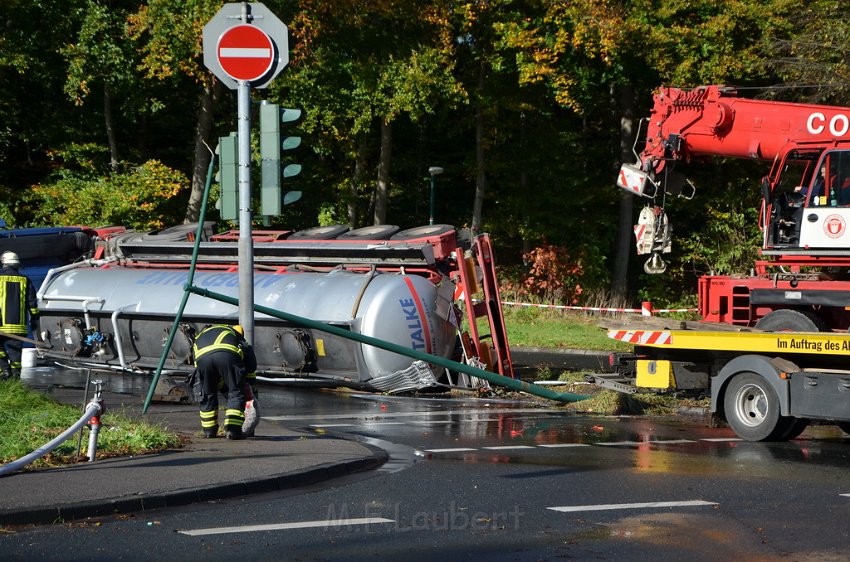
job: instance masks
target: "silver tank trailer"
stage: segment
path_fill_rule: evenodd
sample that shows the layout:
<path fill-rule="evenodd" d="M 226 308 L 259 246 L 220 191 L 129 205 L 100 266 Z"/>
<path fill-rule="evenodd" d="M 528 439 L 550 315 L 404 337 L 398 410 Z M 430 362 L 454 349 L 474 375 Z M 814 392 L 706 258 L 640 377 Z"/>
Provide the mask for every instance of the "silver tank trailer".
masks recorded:
<path fill-rule="evenodd" d="M 157 365 L 180 302 L 188 275 L 186 271 L 112 267 L 71 269 L 55 276 L 40 290 L 41 332 L 47 334 L 55 352 L 68 354 L 111 365 L 149 367 Z M 446 279 L 437 286 L 424 277 L 394 273 L 356 273 L 340 270 L 325 273 L 254 274 L 256 304 L 332 325 L 423 352 L 450 358 L 455 346 L 456 322 L 451 303 L 453 285 Z M 344 384 L 369 387 L 372 380 L 412 368 L 414 359 L 323 332 L 298 327 L 268 315 L 255 314 L 254 346 L 260 370 L 268 376 L 297 374 L 338 380 Z M 185 306 L 181 333 L 175 336 L 166 368 L 190 369 L 190 340 L 186 334 L 212 323 L 238 324 L 238 307 L 193 294 Z M 238 299 L 238 272 L 195 272 L 194 285 Z"/>

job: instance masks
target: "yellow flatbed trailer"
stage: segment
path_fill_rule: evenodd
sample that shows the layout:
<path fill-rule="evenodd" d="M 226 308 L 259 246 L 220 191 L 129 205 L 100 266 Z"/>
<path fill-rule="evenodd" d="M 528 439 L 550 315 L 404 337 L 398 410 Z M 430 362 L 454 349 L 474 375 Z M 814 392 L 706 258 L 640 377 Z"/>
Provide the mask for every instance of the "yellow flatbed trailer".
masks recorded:
<path fill-rule="evenodd" d="M 739 437 L 754 441 L 780 441 L 797 437 L 812 420 L 826 420 L 836 424 L 850 434 L 850 334 L 822 332 L 777 332 L 682 329 L 618 329 L 608 329 L 608 337 L 634 346 L 632 354 L 618 354 L 616 363 L 621 373 L 634 380 L 634 386 L 654 389 L 707 391 L 711 398 L 711 410 L 726 420 Z"/>
<path fill-rule="evenodd" d="M 689 350 L 764 353 L 844 355 L 850 354 L 850 334 L 844 334 L 821 332 L 747 332 L 680 330 L 613 330 L 608 330 L 608 338 L 640 346 Z"/>

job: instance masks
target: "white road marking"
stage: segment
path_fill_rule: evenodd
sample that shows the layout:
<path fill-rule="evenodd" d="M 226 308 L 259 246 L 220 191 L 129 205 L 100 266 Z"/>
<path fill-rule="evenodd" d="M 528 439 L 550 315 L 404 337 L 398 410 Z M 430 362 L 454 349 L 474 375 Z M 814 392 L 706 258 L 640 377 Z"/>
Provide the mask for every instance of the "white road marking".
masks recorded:
<path fill-rule="evenodd" d="M 631 441 L 609 442 L 603 442 L 595 443 L 596 445 L 609 446 L 636 446 L 649 444 L 662 445 L 688 443 L 693 443 L 697 441 L 683 439 L 678 439 L 674 440 L 662 440 L 640 441 Z"/>
<path fill-rule="evenodd" d="M 495 446 L 483 447 L 483 449 L 492 450 L 504 450 L 527 449 L 532 449 L 535 447 L 524 445 L 510 445 L 506 446 Z"/>
<path fill-rule="evenodd" d="M 186 530 L 180 530 L 179 533 L 191 536 L 200 536 L 222 534 L 241 533 L 295 529 L 314 528 L 320 527 L 324 528 L 341 527 L 360 525 L 365 525 L 381 523 L 395 523 L 394 520 L 377 517 L 375 518 L 364 518 L 329 520 L 310 521 L 289 523 L 226 527 Z"/>
<path fill-rule="evenodd" d="M 711 502 L 700 500 L 691 500 L 687 501 L 654 502 L 621 504 L 610 504 L 588 505 L 570 506 L 548 507 L 547 509 L 560 512 L 574 512 L 597 511 L 610 510 L 633 509 L 645 509 L 675 507 L 711 506 L 718 505 L 716 502 Z"/>
<path fill-rule="evenodd" d="M 459 452 L 468 452 L 475 451 L 478 449 L 470 448 L 443 448 L 441 449 L 425 449 L 426 452 L 433 453 Z"/>
<path fill-rule="evenodd" d="M 679 443 L 697 443 L 689 439 L 660 439 L 655 441 L 612 441 L 609 443 L 594 443 L 594 445 L 602 445 L 607 447 L 618 446 L 626 446 L 633 447 L 637 445 L 675 445 Z"/>
<path fill-rule="evenodd" d="M 729 438 L 704 438 L 700 440 L 702 441 L 713 442 L 739 442 L 744 440 L 740 438 L 727 437 Z"/>
<path fill-rule="evenodd" d="M 848 497 L 850 497 L 850 493 L 847 493 L 843 494 L 839 494 L 839 496 Z"/>
<path fill-rule="evenodd" d="M 311 424 L 310 427 L 321 428 L 347 427 L 351 427 L 356 425 L 357 424 L 341 423 L 337 423 L 335 424 Z"/>
<path fill-rule="evenodd" d="M 559 443 L 557 444 L 544 444 L 538 445 L 538 447 L 551 448 L 556 448 L 577 447 L 587 447 L 592 446 L 588 444 L 576 443 Z"/>

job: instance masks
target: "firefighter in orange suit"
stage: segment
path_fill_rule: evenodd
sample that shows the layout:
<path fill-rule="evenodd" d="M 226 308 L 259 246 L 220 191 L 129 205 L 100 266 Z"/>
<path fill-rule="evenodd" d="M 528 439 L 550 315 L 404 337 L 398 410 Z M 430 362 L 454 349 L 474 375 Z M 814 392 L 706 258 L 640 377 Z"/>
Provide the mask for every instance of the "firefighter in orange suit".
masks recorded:
<path fill-rule="evenodd" d="M 242 326 L 213 325 L 202 330 L 195 338 L 193 349 L 199 388 L 199 400 L 201 424 L 204 436 L 209 438 L 216 437 L 218 432 L 218 394 L 219 390 L 227 396 L 227 403 L 224 422 L 224 434 L 227 439 L 245 439 L 242 429 L 245 418 L 246 392 L 250 395 L 251 387 L 248 383 L 254 380 L 256 368 L 256 359 L 252 347 L 245 342 Z"/>
<path fill-rule="evenodd" d="M 0 272 L 0 332 L 25 337 L 28 333 L 28 328 L 32 327 L 33 334 L 37 335 L 36 321 L 39 311 L 36 293 L 30 280 L 19 272 L 20 262 L 18 255 L 10 251 L 5 251 L 0 258 L 1 267 Z M 21 370 L 22 340 L 10 338 L 0 334 L 0 381 L 12 377 L 19 377 Z"/>

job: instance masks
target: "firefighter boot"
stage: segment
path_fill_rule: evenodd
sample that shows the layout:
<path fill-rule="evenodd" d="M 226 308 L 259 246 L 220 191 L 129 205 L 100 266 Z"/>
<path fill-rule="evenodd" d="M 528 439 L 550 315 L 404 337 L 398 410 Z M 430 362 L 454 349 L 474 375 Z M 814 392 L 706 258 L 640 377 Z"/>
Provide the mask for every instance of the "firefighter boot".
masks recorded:
<path fill-rule="evenodd" d="M 240 409 L 228 408 L 226 411 L 224 427 L 225 435 L 226 439 L 240 440 L 245 438 L 242 428 L 245 421 L 245 417 L 244 410 Z"/>
<path fill-rule="evenodd" d="M 201 426 L 203 431 L 203 436 L 206 438 L 215 438 L 217 435 L 219 427 L 217 420 L 217 416 L 218 412 L 215 408 L 209 411 L 200 411 Z"/>
<path fill-rule="evenodd" d="M 226 427 L 225 432 L 225 438 L 233 440 L 240 440 L 245 439 L 245 435 L 242 431 L 241 427 Z"/>

